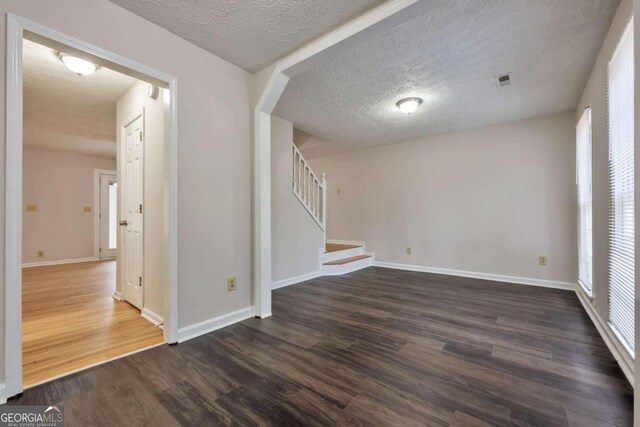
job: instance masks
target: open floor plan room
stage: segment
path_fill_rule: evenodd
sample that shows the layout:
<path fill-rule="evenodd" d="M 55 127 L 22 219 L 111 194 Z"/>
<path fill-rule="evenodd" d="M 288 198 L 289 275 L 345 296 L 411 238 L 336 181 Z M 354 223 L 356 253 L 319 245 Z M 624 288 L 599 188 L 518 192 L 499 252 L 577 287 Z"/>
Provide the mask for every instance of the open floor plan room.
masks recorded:
<path fill-rule="evenodd" d="M 636 357 L 640 248 L 634 225 L 640 221 L 640 131 L 640 32 L 634 29 L 640 0 L 55 0 L 0 0 L 0 136 L 0 178 L 0 427 L 31 416 L 46 420 L 46 426 L 249 426 L 640 427 L 640 358 Z"/>

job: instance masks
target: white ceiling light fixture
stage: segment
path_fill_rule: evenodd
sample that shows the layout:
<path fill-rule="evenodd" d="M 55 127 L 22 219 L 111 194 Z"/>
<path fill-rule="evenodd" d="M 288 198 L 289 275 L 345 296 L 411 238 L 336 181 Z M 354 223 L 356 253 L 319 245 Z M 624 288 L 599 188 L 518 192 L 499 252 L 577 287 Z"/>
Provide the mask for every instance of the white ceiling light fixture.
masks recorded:
<path fill-rule="evenodd" d="M 401 100 L 397 102 L 396 106 L 404 113 L 409 115 L 416 111 L 423 101 L 421 98 L 415 97 L 410 97 Z"/>
<path fill-rule="evenodd" d="M 86 60 L 70 55 L 58 51 L 57 55 L 60 60 L 64 63 L 67 68 L 76 74 L 80 76 L 85 76 L 93 74 L 96 70 L 100 69 L 98 65 Z"/>

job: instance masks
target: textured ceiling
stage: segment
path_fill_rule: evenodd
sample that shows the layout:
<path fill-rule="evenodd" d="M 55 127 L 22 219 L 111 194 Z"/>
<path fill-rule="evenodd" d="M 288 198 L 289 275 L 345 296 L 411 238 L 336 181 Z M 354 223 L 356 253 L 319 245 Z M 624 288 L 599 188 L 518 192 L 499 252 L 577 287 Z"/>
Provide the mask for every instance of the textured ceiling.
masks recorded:
<path fill-rule="evenodd" d="M 54 50 L 28 40 L 24 40 L 24 114 L 25 144 L 95 154 L 115 156 L 116 146 L 116 102 L 138 80 L 102 67 L 92 75 L 80 77 L 72 72 L 58 59 Z"/>
<path fill-rule="evenodd" d="M 423 137 L 574 109 L 587 80 L 618 4 L 620 0 L 452 0 L 447 3 L 394 29 L 329 60 L 321 66 L 292 78 L 275 110 L 276 115 L 293 122 L 296 128 L 331 142 L 333 152 L 417 139 Z M 395 106 L 396 101 L 408 96 L 420 96 L 425 102 L 412 116 L 403 115 Z M 498 89 L 496 76 L 512 72 L 512 86 Z"/>
<path fill-rule="evenodd" d="M 176 0 L 109 0 L 211 52 L 253 73 L 343 24 L 383 1 L 378 0 Z"/>

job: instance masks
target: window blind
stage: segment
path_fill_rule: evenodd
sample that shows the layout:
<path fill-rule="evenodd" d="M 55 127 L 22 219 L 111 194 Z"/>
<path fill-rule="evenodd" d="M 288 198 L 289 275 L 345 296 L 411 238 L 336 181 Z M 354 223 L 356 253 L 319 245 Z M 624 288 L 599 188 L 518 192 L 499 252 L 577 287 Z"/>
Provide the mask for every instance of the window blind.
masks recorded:
<path fill-rule="evenodd" d="M 610 196 L 609 215 L 609 319 L 613 329 L 626 346 L 630 353 L 634 355 L 634 280 L 635 276 L 634 255 L 634 77 L 633 50 L 633 19 L 626 29 L 608 65 L 608 102 Z"/>
<path fill-rule="evenodd" d="M 576 176 L 578 207 L 578 281 L 588 295 L 592 296 L 592 250 L 593 246 L 592 219 L 592 127 L 591 108 L 586 108 L 578 123 L 576 131 Z"/>

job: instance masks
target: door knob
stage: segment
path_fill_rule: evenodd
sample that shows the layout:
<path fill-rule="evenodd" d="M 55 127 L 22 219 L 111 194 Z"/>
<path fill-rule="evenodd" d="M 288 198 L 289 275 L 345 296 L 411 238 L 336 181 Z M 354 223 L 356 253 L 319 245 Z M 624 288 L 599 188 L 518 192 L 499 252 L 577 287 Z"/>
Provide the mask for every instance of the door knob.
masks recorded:
<path fill-rule="evenodd" d="M 119 224 L 121 226 L 127 226 L 128 224 L 127 220 L 122 220 L 124 221 L 120 221 Z"/>

